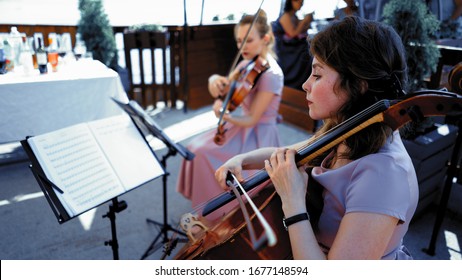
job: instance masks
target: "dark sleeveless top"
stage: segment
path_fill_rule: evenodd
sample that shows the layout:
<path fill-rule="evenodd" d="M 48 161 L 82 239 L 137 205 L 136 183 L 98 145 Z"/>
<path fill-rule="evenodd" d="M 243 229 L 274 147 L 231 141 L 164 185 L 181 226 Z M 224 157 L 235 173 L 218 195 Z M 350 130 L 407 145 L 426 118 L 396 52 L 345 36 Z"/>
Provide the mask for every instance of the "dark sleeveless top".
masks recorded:
<path fill-rule="evenodd" d="M 277 60 L 284 73 L 284 85 L 301 90 L 302 89 L 302 85 L 307 79 L 311 73 L 311 58 L 309 52 L 309 44 L 305 35 L 298 36 L 294 38 L 289 38 L 285 33 L 281 24 L 280 25 L 279 19 L 273 22 L 272 23 L 272 27 L 275 38 L 275 51 L 277 55 Z"/>

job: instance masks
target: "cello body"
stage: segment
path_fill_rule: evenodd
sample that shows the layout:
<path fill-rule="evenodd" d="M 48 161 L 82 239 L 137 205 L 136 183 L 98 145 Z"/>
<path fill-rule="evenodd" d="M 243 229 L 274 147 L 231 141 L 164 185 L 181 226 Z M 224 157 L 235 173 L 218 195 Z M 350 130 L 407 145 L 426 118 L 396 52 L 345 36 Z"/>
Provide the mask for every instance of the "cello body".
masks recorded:
<path fill-rule="evenodd" d="M 264 188 L 252 199 L 268 222 L 272 225 L 278 240 L 278 247 L 266 247 L 259 251 L 253 250 L 246 225 L 243 221 L 242 211 L 238 207 L 222 218 L 220 222 L 212 226 L 207 230 L 201 232 L 199 238 L 193 241 L 190 240 L 183 248 L 181 248 L 174 258 L 183 260 L 188 259 L 218 259 L 222 260 L 243 259 L 261 259 L 263 260 L 292 259 L 289 236 L 282 223 L 283 215 L 281 208 L 281 201 L 271 184 Z M 256 232 L 262 230 L 258 223 L 254 223 Z M 253 222 L 255 219 L 255 215 L 251 216 Z"/>
<path fill-rule="evenodd" d="M 270 259 L 279 260 L 292 258 L 290 242 L 288 235 L 282 224 L 283 213 L 280 199 L 272 185 L 268 184 L 267 186 L 259 190 L 252 199 L 273 229 L 277 237 L 277 244 L 273 247 L 266 247 L 259 251 L 255 251 L 252 246 L 241 210 L 237 208 L 230 212 L 218 222 L 212 225 L 203 227 L 196 237 L 190 239 L 188 243 L 176 254 L 175 259 Z M 298 166 L 302 166 L 317 156 L 343 141 L 350 136 L 375 123 L 383 122 L 395 131 L 410 121 L 417 121 L 423 117 L 432 116 L 462 116 L 462 96 L 444 91 L 430 90 L 415 93 L 401 100 L 384 100 L 380 101 L 313 140 L 306 146 L 298 150 L 295 159 Z M 225 191 L 222 195 L 208 202 L 202 210 L 201 219 L 220 207 L 237 198 Z M 257 175 L 250 178 L 243 183 L 243 189 L 247 192 L 268 181 L 269 177 L 266 171 L 262 170 Z M 323 200 L 318 196 L 307 193 L 307 208 L 311 209 L 314 203 L 308 199 Z M 310 185 L 307 191 L 310 192 Z"/>

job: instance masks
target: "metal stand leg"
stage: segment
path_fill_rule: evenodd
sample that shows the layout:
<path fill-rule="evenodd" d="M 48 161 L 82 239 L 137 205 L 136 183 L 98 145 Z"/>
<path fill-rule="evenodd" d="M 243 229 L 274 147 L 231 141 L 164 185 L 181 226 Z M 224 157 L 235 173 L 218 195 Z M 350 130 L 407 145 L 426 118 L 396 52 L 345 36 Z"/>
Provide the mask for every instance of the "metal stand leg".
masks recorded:
<path fill-rule="evenodd" d="M 166 174 L 164 174 L 162 179 L 163 183 L 163 222 L 158 222 L 147 218 L 147 222 L 155 225 L 159 228 L 159 232 L 142 256 L 141 259 L 145 259 L 164 245 L 170 244 L 165 250 L 163 258 L 170 254 L 178 242 L 187 242 L 187 239 L 176 239 L 171 242 L 171 240 L 168 235 L 169 232 L 172 231 L 182 236 L 186 236 L 183 232 L 176 229 L 171 226 L 167 221 L 168 217 L 167 194 L 167 178 L 169 175 L 168 171 Z M 175 154 L 175 150 L 169 150 L 169 152 L 162 158 L 161 162 L 166 170 L 166 161 L 168 157 Z M 159 240 L 162 236 L 162 239 L 159 243 Z"/>
<path fill-rule="evenodd" d="M 458 163 L 462 142 L 462 121 L 458 120 L 458 133 L 452 155 L 446 175 L 446 179 L 439 205 L 438 207 L 437 214 L 429 246 L 426 250 L 424 247 L 423 251 L 429 255 L 434 256 L 435 254 L 436 242 L 440 229 L 442 225 L 446 210 L 453 183 L 453 180 L 456 176 L 457 172 L 459 168 Z"/>
<path fill-rule="evenodd" d="M 122 201 L 118 202 L 117 197 L 112 199 L 112 205 L 109 206 L 109 210 L 106 214 L 101 217 L 105 218 L 109 218 L 111 223 L 111 229 L 112 239 L 104 242 L 105 247 L 106 246 L 111 246 L 111 247 L 113 251 L 113 259 L 115 260 L 119 260 L 118 243 L 117 239 L 116 226 L 115 222 L 116 216 L 115 214 L 120 212 L 126 209 L 127 205 L 125 201 Z"/>

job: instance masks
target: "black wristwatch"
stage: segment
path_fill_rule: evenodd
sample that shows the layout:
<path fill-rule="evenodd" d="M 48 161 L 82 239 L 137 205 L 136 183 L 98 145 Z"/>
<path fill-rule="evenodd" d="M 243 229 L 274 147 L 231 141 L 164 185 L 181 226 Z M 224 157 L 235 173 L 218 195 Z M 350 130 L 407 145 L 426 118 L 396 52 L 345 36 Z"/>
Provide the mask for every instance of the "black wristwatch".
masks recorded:
<path fill-rule="evenodd" d="M 306 212 L 304 213 L 298 214 L 290 217 L 288 218 L 283 217 L 283 223 L 284 227 L 288 232 L 288 227 L 291 225 L 301 221 L 308 220 L 309 222 L 310 218 L 310 217 L 308 213 Z"/>

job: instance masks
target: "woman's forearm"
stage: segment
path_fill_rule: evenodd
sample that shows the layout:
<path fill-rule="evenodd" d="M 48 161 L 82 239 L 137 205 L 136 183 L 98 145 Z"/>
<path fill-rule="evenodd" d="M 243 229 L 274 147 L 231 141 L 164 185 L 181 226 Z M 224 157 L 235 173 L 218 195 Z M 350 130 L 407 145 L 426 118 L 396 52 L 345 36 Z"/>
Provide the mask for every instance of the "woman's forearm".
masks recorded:
<path fill-rule="evenodd" d="M 241 157 L 242 161 L 242 168 L 245 169 L 260 169 L 264 168 L 264 161 L 269 158 L 276 148 L 274 147 L 264 147 L 266 148 L 262 148 L 255 150 L 239 155 Z"/>

